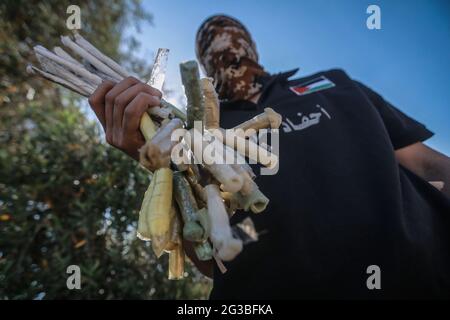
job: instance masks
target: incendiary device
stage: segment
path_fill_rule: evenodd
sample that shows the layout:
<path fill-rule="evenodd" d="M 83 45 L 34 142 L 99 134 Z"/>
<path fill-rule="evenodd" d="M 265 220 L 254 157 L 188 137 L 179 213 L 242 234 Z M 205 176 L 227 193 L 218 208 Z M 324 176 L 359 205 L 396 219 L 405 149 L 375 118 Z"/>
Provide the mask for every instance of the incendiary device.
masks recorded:
<path fill-rule="evenodd" d="M 224 134 L 224 129 L 220 128 L 219 103 L 211 78 L 200 79 L 198 65 L 194 60 L 179 64 L 187 102 L 186 113 L 162 98 L 160 106 L 148 108 L 141 119 L 140 128 L 146 142 L 140 150 L 140 164 L 148 170 L 151 181 L 144 196 L 139 216 L 137 235 L 140 239 L 151 241 L 154 252 L 158 258 L 166 251 L 169 255 L 169 279 L 182 279 L 184 274 L 184 259 L 183 240 L 192 242 L 198 259 L 204 261 L 214 259 L 223 273 L 227 271 L 222 262 L 233 260 L 242 250 L 244 244 L 257 240 L 258 236 L 250 219 L 245 219 L 241 224 L 231 227 L 228 219 L 239 209 L 260 213 L 265 209 L 269 201 L 254 182 L 255 174 L 244 158 L 251 159 L 269 167 L 274 166 L 278 160 L 277 156 L 247 137 L 263 128 L 279 128 L 282 117 L 269 107 L 263 113 L 237 126 Z M 62 44 L 80 58 L 81 63 L 61 47 L 55 47 L 52 52 L 40 45 L 33 47 L 41 68 L 29 64 L 27 71 L 63 86 L 88 98 L 104 80 L 118 82 L 132 75 L 80 35 L 76 33 L 73 37 L 61 36 Z M 159 49 L 156 57 L 148 84 L 162 92 L 169 49 Z M 183 151 L 183 161 L 174 163 L 171 155 L 176 146 Z M 173 133 L 178 129 L 184 129 L 184 133 L 177 139 L 173 139 Z M 231 163 L 225 162 L 226 157 L 236 160 Z M 214 153 L 204 152 L 207 148 Z"/>

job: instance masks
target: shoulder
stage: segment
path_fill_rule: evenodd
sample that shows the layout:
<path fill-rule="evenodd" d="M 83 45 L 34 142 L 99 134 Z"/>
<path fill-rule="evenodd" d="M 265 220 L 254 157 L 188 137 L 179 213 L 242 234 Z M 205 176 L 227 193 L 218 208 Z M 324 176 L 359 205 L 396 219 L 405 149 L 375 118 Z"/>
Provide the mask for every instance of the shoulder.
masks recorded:
<path fill-rule="evenodd" d="M 333 68 L 328 70 L 322 71 L 319 73 L 326 75 L 341 77 L 350 78 L 346 71 L 340 68 Z"/>
<path fill-rule="evenodd" d="M 300 78 L 296 78 L 289 81 L 289 85 L 296 85 L 316 79 L 322 77 L 324 77 L 333 82 L 336 86 L 347 85 L 351 84 L 354 85 L 354 83 L 350 76 L 349 76 L 345 70 L 338 68 L 331 69 L 320 71 L 310 75 Z"/>

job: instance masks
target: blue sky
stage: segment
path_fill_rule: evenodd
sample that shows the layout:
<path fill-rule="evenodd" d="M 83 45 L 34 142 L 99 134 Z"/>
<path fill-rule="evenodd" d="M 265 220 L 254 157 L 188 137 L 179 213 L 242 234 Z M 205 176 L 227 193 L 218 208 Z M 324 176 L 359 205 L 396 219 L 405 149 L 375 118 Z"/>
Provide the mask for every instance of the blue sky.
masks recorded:
<path fill-rule="evenodd" d="M 142 55 L 152 57 L 157 47 L 166 47 L 171 49 L 166 83 L 169 88 L 176 91 L 181 90 L 181 83 L 178 71 L 178 62 L 195 58 L 194 43 L 195 32 L 202 21 L 211 14 L 224 13 L 236 17 L 246 25 L 256 41 L 261 62 L 267 70 L 274 73 L 300 67 L 300 71 L 296 76 L 302 76 L 322 70 L 338 67 L 346 70 L 352 77 L 365 83 L 407 114 L 426 124 L 436 135 L 426 143 L 450 155 L 450 54 L 450 0 L 400 0 L 378 1 L 348 0 L 281 1 L 231 0 L 222 1 L 200 0 L 144 0 L 144 7 L 154 15 L 154 26 L 144 28 L 139 38 L 143 42 Z M 368 30 L 366 26 L 367 8 L 371 3 L 381 7 L 381 30 Z"/>

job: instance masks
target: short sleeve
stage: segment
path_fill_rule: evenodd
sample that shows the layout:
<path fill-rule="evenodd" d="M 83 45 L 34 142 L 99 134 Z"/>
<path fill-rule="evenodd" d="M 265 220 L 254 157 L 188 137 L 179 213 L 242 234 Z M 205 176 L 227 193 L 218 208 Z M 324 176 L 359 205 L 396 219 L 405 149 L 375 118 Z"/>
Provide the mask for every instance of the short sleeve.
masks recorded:
<path fill-rule="evenodd" d="M 421 123 L 408 116 L 385 100 L 384 98 L 366 86 L 359 82 L 355 81 L 355 82 L 367 96 L 378 111 L 384 123 L 389 135 L 391 141 L 395 150 L 402 148 L 415 143 L 425 141 L 435 134 L 429 130 Z"/>

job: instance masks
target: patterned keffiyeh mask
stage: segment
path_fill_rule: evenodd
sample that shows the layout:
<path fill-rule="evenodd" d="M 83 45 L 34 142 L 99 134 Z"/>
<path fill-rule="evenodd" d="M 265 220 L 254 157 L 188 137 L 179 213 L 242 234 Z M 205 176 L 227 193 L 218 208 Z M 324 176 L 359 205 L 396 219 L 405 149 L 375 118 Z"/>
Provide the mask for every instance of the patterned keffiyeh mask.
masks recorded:
<path fill-rule="evenodd" d="M 201 25 L 197 33 L 196 40 L 196 49 L 197 57 L 204 68 L 207 75 L 214 79 L 214 83 L 220 99 L 232 101 L 249 99 L 259 93 L 262 87 L 260 80 L 261 76 L 267 75 L 262 66 L 258 65 L 258 56 L 255 44 L 246 28 L 238 21 L 230 17 L 218 15 L 209 18 Z"/>

